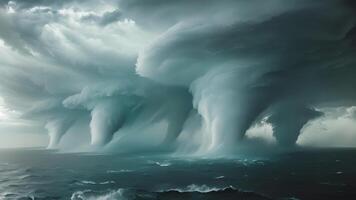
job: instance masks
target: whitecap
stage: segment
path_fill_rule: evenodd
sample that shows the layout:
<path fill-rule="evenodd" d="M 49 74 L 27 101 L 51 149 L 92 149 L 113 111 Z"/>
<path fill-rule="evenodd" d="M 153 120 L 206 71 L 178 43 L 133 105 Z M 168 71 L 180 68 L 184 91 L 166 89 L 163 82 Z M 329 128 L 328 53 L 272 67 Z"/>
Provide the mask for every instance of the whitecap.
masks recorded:
<path fill-rule="evenodd" d="M 102 185 L 111 184 L 115 184 L 115 181 L 103 181 L 105 182 L 101 182 L 98 184 Z"/>
<path fill-rule="evenodd" d="M 156 165 L 163 167 L 167 167 L 171 165 L 171 163 L 167 162 L 155 162 Z"/>
<path fill-rule="evenodd" d="M 161 167 L 167 167 L 171 165 L 171 163 L 167 161 L 164 161 L 162 162 L 149 160 L 148 163 L 160 166 Z"/>
<path fill-rule="evenodd" d="M 188 192 L 194 192 L 205 193 L 221 191 L 223 190 L 230 189 L 236 190 L 236 188 L 232 186 L 224 187 L 211 187 L 204 184 L 202 185 L 190 184 L 192 185 L 189 185 L 185 188 L 179 188 L 167 190 L 168 191 Z"/>
<path fill-rule="evenodd" d="M 92 181 L 82 180 L 84 181 L 80 181 L 80 183 L 85 184 L 96 184 L 96 182 Z"/>
<path fill-rule="evenodd" d="M 90 185 L 102 185 L 111 184 L 115 184 L 115 181 L 107 181 L 99 182 L 84 180 L 77 182 L 79 185 L 85 185 L 83 184 Z"/>
<path fill-rule="evenodd" d="M 90 190 L 78 191 L 73 193 L 71 197 L 71 200 L 129 200 L 133 198 L 129 198 L 128 195 L 125 194 L 127 190 L 119 188 L 121 189 L 115 190 L 110 190 L 106 192 L 97 192 Z"/>

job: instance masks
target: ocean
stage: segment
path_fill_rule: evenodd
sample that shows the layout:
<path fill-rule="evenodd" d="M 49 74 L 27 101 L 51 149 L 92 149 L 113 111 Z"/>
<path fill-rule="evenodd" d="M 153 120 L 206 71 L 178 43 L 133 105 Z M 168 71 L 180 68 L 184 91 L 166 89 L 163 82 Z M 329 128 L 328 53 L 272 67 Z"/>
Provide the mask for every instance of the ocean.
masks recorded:
<path fill-rule="evenodd" d="M 327 149 L 303 150 L 257 158 L 244 158 L 214 159 L 193 157 L 189 158 L 174 157 L 166 155 L 110 155 L 61 153 L 54 151 L 38 149 L 1 149 L 0 154 L 0 199 L 4 200 L 27 199 L 32 200 L 36 199 L 51 200 L 59 199 L 78 200 L 176 200 L 180 199 L 189 200 L 216 199 L 220 200 L 239 199 L 245 200 L 284 199 L 316 199 L 354 199 L 356 195 L 356 149 Z"/>

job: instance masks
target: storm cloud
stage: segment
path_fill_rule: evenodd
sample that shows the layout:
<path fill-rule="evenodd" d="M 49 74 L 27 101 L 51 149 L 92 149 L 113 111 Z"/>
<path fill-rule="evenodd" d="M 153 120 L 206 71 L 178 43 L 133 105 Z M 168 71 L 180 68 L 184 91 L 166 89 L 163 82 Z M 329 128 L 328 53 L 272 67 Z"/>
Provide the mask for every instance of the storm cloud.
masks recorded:
<path fill-rule="evenodd" d="M 234 152 L 239 146 L 247 144 L 253 148 L 253 137 L 245 136 L 258 126 L 268 124 L 276 141 L 275 146 L 292 147 L 298 144 L 298 136 L 312 123 L 327 119 L 332 109 L 356 106 L 356 100 L 356 51 L 356 9 L 351 1 L 324 0 L 310 1 L 303 0 L 281 1 L 240 0 L 204 1 L 127 0 L 89 1 L 72 0 L 64 1 L 39 1 L 0 1 L 0 96 L 4 101 L 4 108 L 20 113 L 17 120 L 25 120 L 47 131 L 50 138 L 49 148 L 61 148 L 60 143 L 66 143 L 65 136 L 69 134 L 79 145 L 85 143 L 75 127 L 81 127 L 86 136 L 95 150 L 119 151 L 145 149 L 179 151 L 184 149 L 205 154 L 217 152 Z"/>

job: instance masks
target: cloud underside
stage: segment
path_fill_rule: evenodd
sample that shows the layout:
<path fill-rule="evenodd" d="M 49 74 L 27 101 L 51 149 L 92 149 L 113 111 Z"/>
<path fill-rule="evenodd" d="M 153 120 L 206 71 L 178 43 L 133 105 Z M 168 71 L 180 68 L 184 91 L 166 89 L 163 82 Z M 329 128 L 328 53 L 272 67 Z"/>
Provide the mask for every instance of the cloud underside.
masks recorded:
<path fill-rule="evenodd" d="M 319 128 L 310 128 L 310 123 L 338 119 L 342 116 L 351 124 L 355 118 L 352 111 L 356 101 L 356 66 L 355 53 L 356 43 L 355 4 L 346 0 L 289 1 L 275 0 L 261 3 L 257 0 L 187 1 L 141 0 L 110 0 L 101 2 L 73 0 L 55 2 L 42 0 L 26 1 L 5 1 L 0 1 L 0 95 L 7 109 L 22 114 L 19 119 L 43 127 L 50 137 L 49 147 L 69 148 L 61 138 L 70 137 L 73 142 L 90 144 L 92 148 L 113 151 L 138 150 L 152 148 L 167 150 L 204 152 L 227 152 L 247 143 L 253 147 L 253 131 L 260 131 L 262 126 L 267 127 L 274 142 L 279 146 L 292 147 L 301 141 L 308 144 L 318 143 L 304 135 L 298 140 L 301 132 L 323 131 Z M 89 132 L 90 143 L 75 132 Z M 338 113 L 341 108 L 343 114 Z"/>

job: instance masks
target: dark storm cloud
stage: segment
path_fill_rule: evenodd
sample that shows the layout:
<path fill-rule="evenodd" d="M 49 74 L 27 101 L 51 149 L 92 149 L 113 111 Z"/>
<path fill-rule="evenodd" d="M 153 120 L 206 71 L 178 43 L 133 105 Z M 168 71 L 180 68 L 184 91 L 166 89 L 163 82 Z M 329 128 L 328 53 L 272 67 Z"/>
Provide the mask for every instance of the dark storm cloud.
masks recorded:
<path fill-rule="evenodd" d="M 199 151 L 206 152 L 231 149 L 243 142 L 247 130 L 261 119 L 269 118 L 268 122 L 274 126 L 274 135 L 280 144 L 293 145 L 305 124 L 322 115 L 316 107 L 341 106 L 355 106 L 356 95 L 355 84 L 355 10 L 351 1 L 321 0 L 316 1 L 296 0 L 287 2 L 283 0 L 262 1 L 256 0 L 199 0 L 195 1 L 137 0 L 102 1 L 39 1 L 0 1 L 0 46 L 2 53 L 0 63 L 0 95 L 11 108 L 23 113 L 24 118 L 41 122 L 48 131 L 51 138 L 51 147 L 56 147 L 66 132 L 70 132 L 73 125 L 90 127 L 91 144 L 98 146 L 110 143 L 110 147 L 131 146 L 132 141 L 153 145 L 162 144 L 179 147 L 177 140 L 182 133 L 191 133 L 191 138 L 183 142 L 189 143 L 202 142 Z M 195 133 L 203 134 L 202 138 L 195 137 Z"/>
<path fill-rule="evenodd" d="M 268 2 L 256 0 L 241 0 L 237 1 L 233 0 L 223 0 L 219 1 L 209 0 L 197 0 L 193 1 L 185 0 L 174 1 L 154 0 L 149 0 L 145 1 L 139 0 L 118 0 L 121 9 L 122 7 L 124 15 L 136 20 L 141 25 L 149 29 L 165 30 L 175 24 L 189 20 L 200 20 L 200 22 L 208 24 L 214 22 L 226 24 L 240 20 L 253 20 L 260 19 L 261 16 L 267 17 L 286 10 L 297 8 L 304 5 L 293 0 L 288 2 L 287 4 L 280 0 L 273 0 Z"/>
<path fill-rule="evenodd" d="M 310 105 L 355 103 L 355 82 L 351 77 L 356 74 L 351 32 L 354 26 L 355 13 L 341 2 L 330 1 L 318 7 L 305 5 L 303 9 L 292 10 L 285 13 L 275 15 L 263 21 L 254 21 L 225 25 L 190 23 L 176 25 L 165 33 L 141 54 L 138 60 L 138 73 L 167 84 L 189 86 L 193 83 L 193 95 L 197 102 L 195 106 L 207 120 L 212 129 L 219 127 L 217 131 L 232 135 L 243 135 L 247 128 L 264 112 L 277 112 L 273 107 L 285 101 L 290 102 L 289 106 L 282 108 L 283 112 L 293 112 L 299 108 L 307 110 Z M 295 122 L 296 127 L 293 133 L 282 132 L 291 138 L 291 143 L 295 142 L 299 134 L 299 130 L 313 117 L 306 117 L 305 112 L 294 112 L 296 116 L 289 120 Z M 288 123 L 273 121 L 275 127 L 287 126 Z M 231 137 L 223 136 L 227 141 L 231 141 Z"/>

